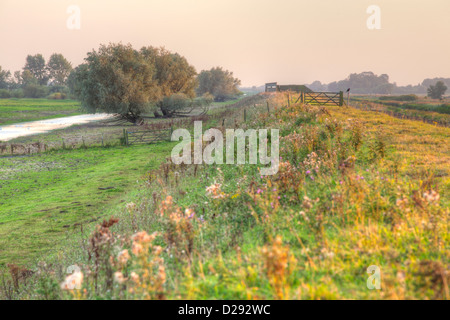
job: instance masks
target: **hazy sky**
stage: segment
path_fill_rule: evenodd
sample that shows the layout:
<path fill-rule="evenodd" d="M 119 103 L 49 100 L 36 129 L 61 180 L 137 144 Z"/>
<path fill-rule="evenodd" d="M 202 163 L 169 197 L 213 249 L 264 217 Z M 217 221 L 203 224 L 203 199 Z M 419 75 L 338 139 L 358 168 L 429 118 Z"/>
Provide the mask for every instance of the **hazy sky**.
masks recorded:
<path fill-rule="evenodd" d="M 13 71 L 22 69 L 27 54 L 42 53 L 46 59 L 53 53 L 61 53 L 75 65 L 82 63 L 86 53 L 103 43 L 116 42 L 130 43 L 137 48 L 147 45 L 164 46 L 185 56 L 198 71 L 216 66 L 222 66 L 234 72 L 244 85 L 260 85 L 266 82 L 275 81 L 284 84 L 292 83 L 299 84 L 320 80 L 326 82 L 343 79 L 351 72 L 373 71 L 378 74 L 386 73 L 400 85 L 420 83 L 424 78 L 439 77 L 450 77 L 450 0 L 444 0 L 220 0 L 8 0 L 0 0 L 0 66 Z M 381 30 L 368 30 L 366 22 L 370 15 L 365 12 L 370 5 L 378 5 L 381 9 Z M 81 29 L 71 30 L 67 28 L 67 21 L 70 15 L 66 9 L 71 5 L 77 5 L 81 11 Z"/>

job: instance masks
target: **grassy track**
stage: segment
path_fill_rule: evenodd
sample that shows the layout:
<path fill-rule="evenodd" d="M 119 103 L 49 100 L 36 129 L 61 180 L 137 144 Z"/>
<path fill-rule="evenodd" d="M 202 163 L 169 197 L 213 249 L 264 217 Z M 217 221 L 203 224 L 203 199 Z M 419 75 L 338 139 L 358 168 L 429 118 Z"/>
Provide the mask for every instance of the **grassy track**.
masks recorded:
<path fill-rule="evenodd" d="M 10 124 L 31 121 L 49 119 L 82 114 L 80 111 L 80 106 L 79 102 L 71 100 L 60 100 L 38 99 L 0 99 L 0 125 Z"/>
<path fill-rule="evenodd" d="M 54 248 L 67 232 L 73 232 L 75 224 L 88 224 L 104 216 L 104 209 L 117 202 L 124 193 L 136 186 L 136 182 L 147 171 L 157 166 L 170 151 L 170 144 L 162 143 L 157 145 L 145 146 L 80 149 L 68 151 L 61 151 L 38 155 L 18 157 L 0 157 L 0 263 L 27 263 Z M 98 189 L 112 187 L 109 191 Z"/>

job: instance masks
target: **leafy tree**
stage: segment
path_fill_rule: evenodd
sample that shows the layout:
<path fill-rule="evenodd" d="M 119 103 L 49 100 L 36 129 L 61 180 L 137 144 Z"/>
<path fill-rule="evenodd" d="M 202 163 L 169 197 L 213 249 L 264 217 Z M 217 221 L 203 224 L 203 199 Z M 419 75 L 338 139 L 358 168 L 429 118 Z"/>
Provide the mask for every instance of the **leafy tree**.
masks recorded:
<path fill-rule="evenodd" d="M 138 51 L 133 49 L 131 45 L 111 44 L 107 46 L 101 46 L 99 50 L 88 53 L 85 64 L 80 65 L 71 72 L 67 81 L 71 94 L 80 99 L 85 109 L 91 112 L 100 111 L 119 114 L 121 118 L 136 123 L 141 123 L 147 113 L 152 112 L 157 116 L 163 115 L 167 117 L 186 114 L 185 107 L 189 110 L 198 110 L 198 106 L 205 104 L 192 99 L 195 95 L 196 79 L 196 71 L 185 58 L 176 53 L 171 53 L 163 48 L 145 47 Z M 162 99 L 173 97 L 170 101 L 166 99 L 164 104 Z"/>
<path fill-rule="evenodd" d="M 56 54 L 52 54 L 47 64 L 48 74 L 50 80 L 52 80 L 55 85 L 65 85 L 67 79 L 72 69 L 72 65 L 62 54 L 58 54 L 54 53 Z"/>
<path fill-rule="evenodd" d="M 394 88 L 394 85 L 389 83 L 389 77 L 386 73 L 379 76 L 376 75 L 372 72 L 363 72 L 358 74 L 356 73 L 351 74 L 344 80 L 337 82 L 333 82 L 328 85 L 328 90 L 335 92 L 340 91 L 344 91 L 350 88 L 353 93 L 361 93 L 390 94 Z"/>
<path fill-rule="evenodd" d="M 421 84 L 422 87 L 428 88 L 432 85 L 436 84 L 438 81 L 442 81 L 448 87 L 450 87 L 450 78 L 438 77 L 431 79 L 430 78 L 424 79 L 422 83 Z"/>
<path fill-rule="evenodd" d="M 47 83 L 49 79 L 45 60 L 42 54 L 37 54 L 35 55 L 28 55 L 26 59 L 26 64 L 23 70 L 28 70 L 37 80 L 40 85 L 47 85 Z"/>
<path fill-rule="evenodd" d="M 42 98 L 47 96 L 49 92 L 49 90 L 47 86 L 43 86 L 35 84 L 30 84 L 23 87 L 23 93 L 25 97 L 30 98 Z"/>
<path fill-rule="evenodd" d="M 216 101 L 223 101 L 231 99 L 235 97 L 240 94 L 238 87 L 242 82 L 238 79 L 233 77 L 233 73 L 227 70 L 223 70 L 221 67 L 217 67 L 210 70 L 204 70 L 198 75 L 198 79 L 199 85 L 197 89 L 197 94 L 202 95 L 206 93 L 209 93 L 213 95 Z"/>
<path fill-rule="evenodd" d="M 158 99 L 159 93 L 157 82 L 154 78 L 155 68 L 145 57 L 129 45 L 117 44 L 101 45 L 98 51 L 89 52 L 85 65 L 80 66 L 70 78 L 70 85 L 72 90 L 82 102 L 82 106 L 89 112 L 103 112 L 119 114 L 124 119 L 136 123 L 141 121 L 141 115 L 149 110 L 153 102 Z"/>
<path fill-rule="evenodd" d="M 443 81 L 439 81 L 433 86 L 432 84 L 428 89 L 428 96 L 432 98 L 433 99 L 442 99 L 443 96 L 448 88 L 447 87 L 444 83 Z"/>
<path fill-rule="evenodd" d="M 11 97 L 11 95 L 10 90 L 4 89 L 0 89 L 0 99 L 6 99 Z"/>
<path fill-rule="evenodd" d="M 182 93 L 176 93 L 170 96 L 165 97 L 158 102 L 157 104 L 164 116 L 169 117 L 177 116 L 179 117 L 186 116 L 190 116 L 194 114 L 199 115 L 205 114 L 207 112 L 210 105 L 214 100 L 213 96 L 209 94 L 205 94 L 204 96 L 194 99 L 191 98 Z"/>
<path fill-rule="evenodd" d="M 306 86 L 310 89 L 314 91 L 320 92 L 323 91 L 327 91 L 328 87 L 326 84 L 323 84 L 319 81 L 314 81 L 314 82 Z"/>
<path fill-rule="evenodd" d="M 376 94 L 390 94 L 392 93 L 394 88 L 394 84 L 388 83 L 384 83 L 374 88 L 373 91 Z"/>
<path fill-rule="evenodd" d="M 6 70 L 3 70 L 1 66 L 0 67 L 0 89 L 5 89 L 9 88 L 11 81 L 11 75 L 10 71 Z"/>
<path fill-rule="evenodd" d="M 165 97 L 169 97 L 174 94 L 181 93 L 192 99 L 195 95 L 195 89 L 197 86 L 196 76 L 197 74 L 195 68 L 189 64 L 185 58 L 176 53 L 172 53 L 164 48 L 143 47 L 140 52 L 147 59 L 149 63 L 154 65 L 156 69 L 155 76 L 159 89 L 161 98 Z"/>
<path fill-rule="evenodd" d="M 21 72 L 16 70 L 11 78 L 10 82 L 9 87 L 11 90 L 16 90 L 20 88 L 21 88 L 21 81 L 22 83 L 21 76 Z"/>
<path fill-rule="evenodd" d="M 69 89 L 71 95 L 76 98 L 81 97 L 82 93 L 82 89 L 83 83 L 87 80 L 89 69 L 89 65 L 85 63 L 80 65 L 73 69 L 72 70 L 67 79 L 67 85 Z"/>
<path fill-rule="evenodd" d="M 21 82 L 22 86 L 33 85 L 37 85 L 38 83 L 38 79 L 32 74 L 30 70 L 26 69 L 20 74 L 20 84 Z"/>

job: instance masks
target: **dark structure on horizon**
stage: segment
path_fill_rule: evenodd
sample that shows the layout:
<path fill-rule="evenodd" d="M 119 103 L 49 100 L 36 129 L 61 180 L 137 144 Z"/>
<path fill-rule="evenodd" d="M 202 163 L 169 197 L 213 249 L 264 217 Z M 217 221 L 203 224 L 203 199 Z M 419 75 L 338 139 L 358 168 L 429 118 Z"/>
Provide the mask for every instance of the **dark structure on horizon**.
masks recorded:
<path fill-rule="evenodd" d="M 265 86 L 265 92 L 284 92 L 288 91 L 300 93 L 302 92 L 306 93 L 310 93 L 313 92 L 312 90 L 307 87 L 303 85 L 278 85 L 276 81 L 272 83 L 266 83 Z"/>

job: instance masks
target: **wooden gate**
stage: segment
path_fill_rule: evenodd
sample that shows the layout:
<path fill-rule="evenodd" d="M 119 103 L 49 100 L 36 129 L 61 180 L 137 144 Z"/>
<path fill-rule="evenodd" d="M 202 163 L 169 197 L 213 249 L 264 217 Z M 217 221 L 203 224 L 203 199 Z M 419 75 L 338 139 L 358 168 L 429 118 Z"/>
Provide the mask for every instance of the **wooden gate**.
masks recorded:
<path fill-rule="evenodd" d="M 155 143 L 161 141 L 170 141 L 172 133 L 172 127 L 167 129 L 163 129 L 143 130 L 137 130 L 129 131 L 126 129 L 124 129 L 124 140 L 125 145 L 142 144 L 146 144 Z"/>
<path fill-rule="evenodd" d="M 344 106 L 344 99 L 343 92 L 341 91 L 339 92 L 310 92 L 312 93 L 303 92 L 297 101 L 298 103 L 299 99 L 302 103 L 314 105 L 329 105 Z"/>

